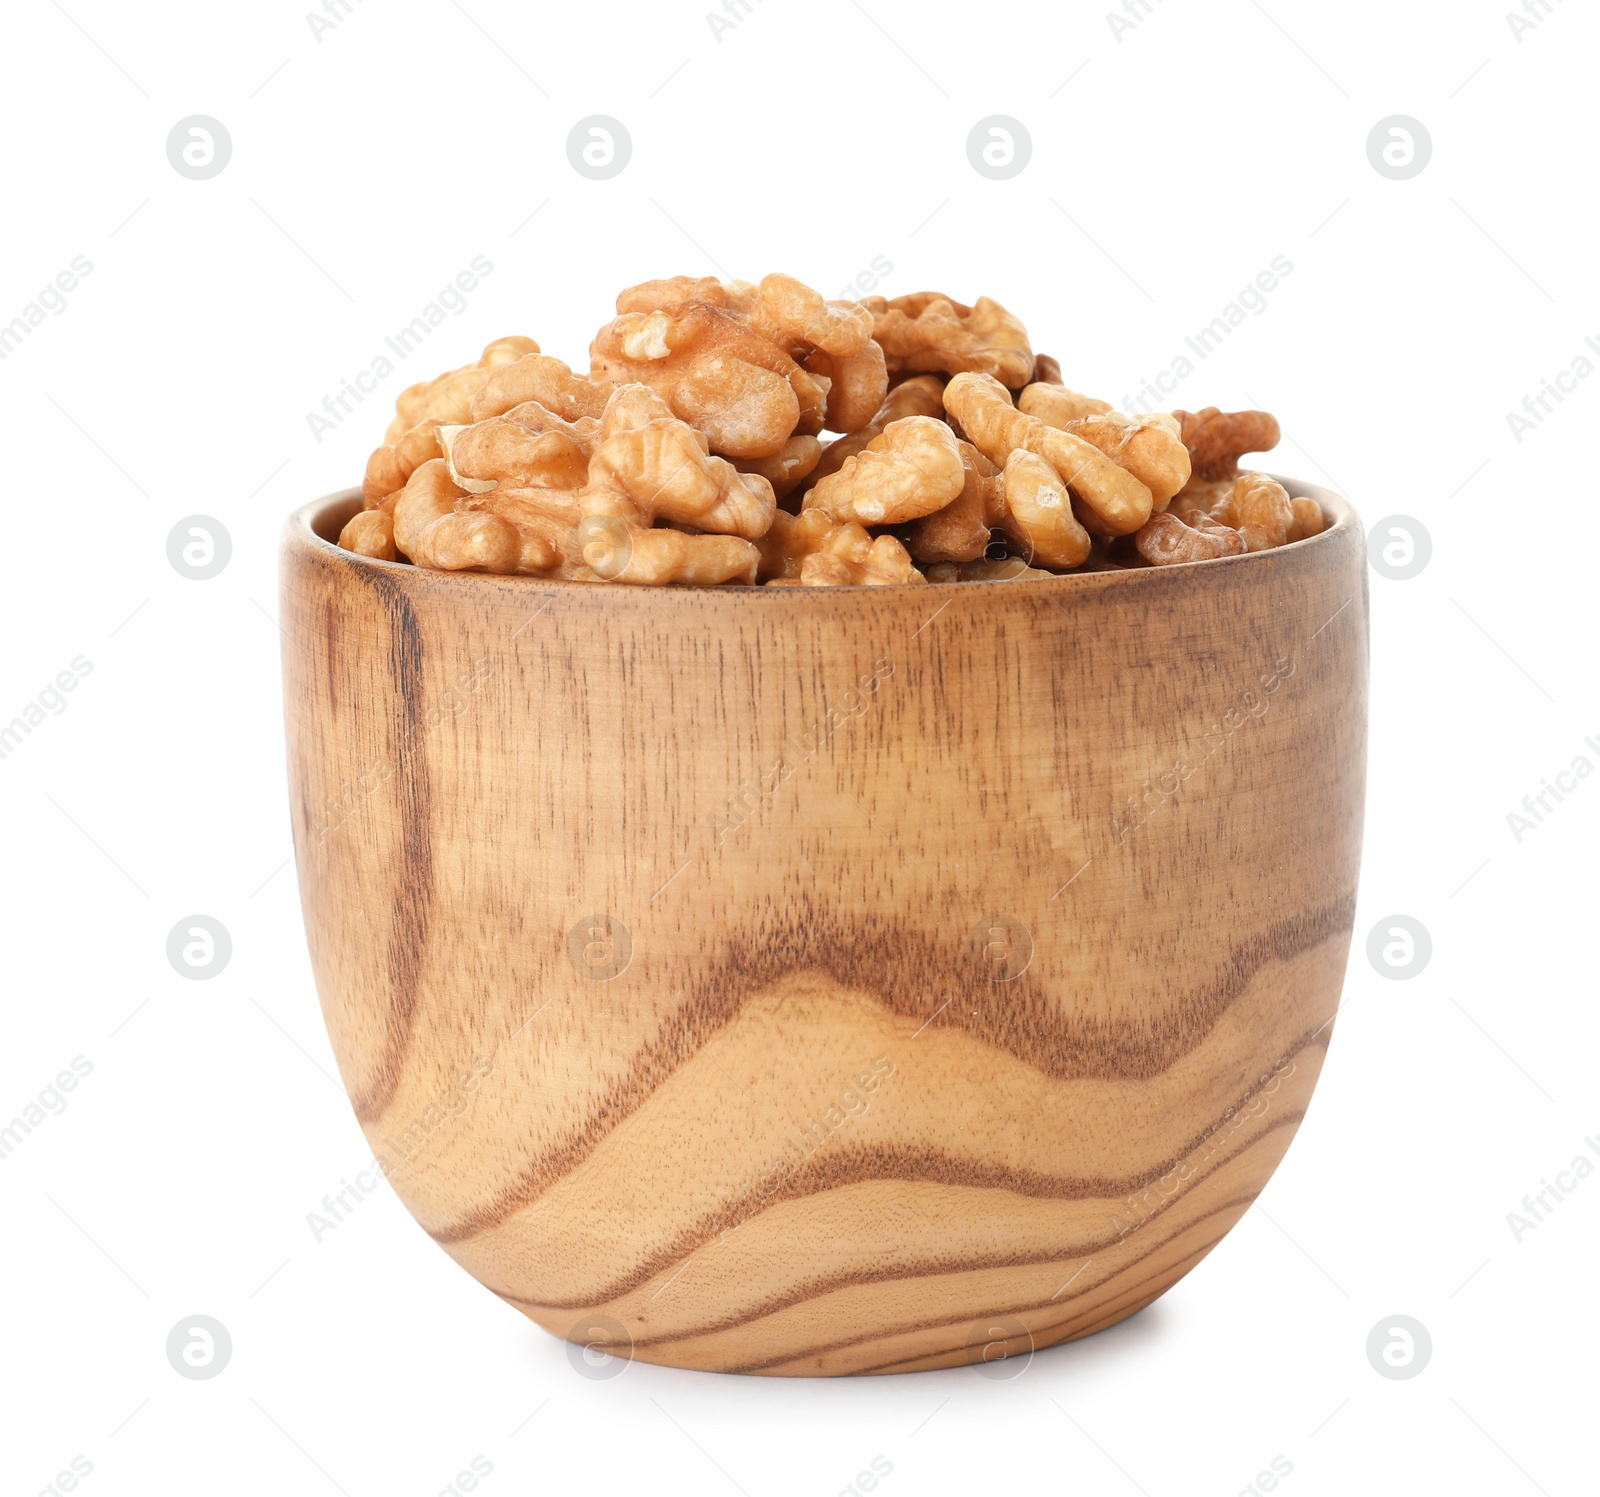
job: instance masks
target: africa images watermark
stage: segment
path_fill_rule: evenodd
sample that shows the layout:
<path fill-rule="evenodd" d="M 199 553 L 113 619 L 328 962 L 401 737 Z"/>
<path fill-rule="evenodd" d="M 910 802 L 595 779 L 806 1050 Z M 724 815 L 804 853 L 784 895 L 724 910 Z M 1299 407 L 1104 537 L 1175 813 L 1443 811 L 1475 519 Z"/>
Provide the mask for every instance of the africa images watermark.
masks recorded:
<path fill-rule="evenodd" d="M 751 15 L 755 6 L 761 4 L 763 0 L 725 0 L 720 12 L 708 12 L 705 18 L 714 39 L 720 44 L 726 34 L 734 31 L 742 21 Z"/>
<path fill-rule="evenodd" d="M 420 724 L 410 724 L 393 757 L 382 755 L 355 775 L 342 781 L 337 796 L 327 796 L 322 823 L 316 831 L 319 843 L 345 825 L 367 801 L 392 779 L 399 769 L 447 720 L 464 716 L 472 704 L 465 698 L 475 695 L 494 672 L 493 662 L 487 657 L 479 657 L 470 670 L 457 675 L 455 687 L 442 692 L 435 703 L 423 713 Z"/>
<path fill-rule="evenodd" d="M 313 38 L 320 45 L 326 35 L 335 31 L 341 22 L 355 13 L 351 0 L 324 0 L 321 14 L 309 11 L 305 18 Z"/>
<path fill-rule="evenodd" d="M 1260 696 L 1253 688 L 1240 691 L 1237 705 L 1230 708 L 1199 736 L 1201 748 L 1192 758 L 1182 754 L 1168 767 L 1146 780 L 1142 790 L 1130 796 L 1122 814 L 1113 813 L 1111 820 L 1115 841 L 1122 843 L 1174 797 L 1198 769 L 1202 767 L 1249 722 L 1264 717 L 1271 705 L 1270 698 L 1294 672 L 1295 664 L 1288 656 L 1280 656 L 1273 662 L 1273 670 L 1259 676 Z"/>
<path fill-rule="evenodd" d="M 373 357 L 366 367 L 340 382 L 339 390 L 323 398 L 321 410 L 308 412 L 306 417 L 311 433 L 319 445 L 367 396 L 375 393 L 381 384 L 450 317 L 460 317 L 468 308 L 467 296 L 494 271 L 493 263 L 480 253 L 413 318 L 384 339 L 385 351 Z"/>
<path fill-rule="evenodd" d="M 7 1123 L 0 1130 L 0 1160 L 9 1157 L 23 1141 L 52 1117 L 62 1114 L 69 1105 L 67 1096 L 94 1070 L 93 1062 L 81 1054 L 73 1057 L 69 1064 Z"/>
<path fill-rule="evenodd" d="M 1278 1454 L 1271 1459 L 1270 1466 L 1257 1473 L 1254 1481 L 1241 1489 L 1236 1497 L 1263 1497 L 1275 1491 L 1284 1479 L 1293 1473 L 1295 1468 L 1292 1461 L 1285 1454 Z"/>
<path fill-rule="evenodd" d="M 1155 5 L 1161 0 L 1124 0 L 1120 14 L 1116 11 L 1108 12 L 1105 18 L 1114 40 L 1121 44 L 1127 34 L 1136 31 L 1140 23 L 1154 13 Z"/>
<path fill-rule="evenodd" d="M 869 1468 L 864 1468 L 857 1473 L 854 1481 L 841 1488 L 836 1497 L 864 1497 L 875 1490 L 895 1469 L 892 1461 L 884 1455 L 880 1454 L 872 1456 Z"/>
<path fill-rule="evenodd" d="M 1580 752 L 1571 761 L 1567 768 L 1557 771 L 1553 778 L 1547 777 L 1541 779 L 1542 790 L 1524 796 L 1521 811 L 1507 813 L 1506 820 L 1515 842 L 1519 844 L 1532 830 L 1537 829 L 1565 798 L 1577 790 L 1583 781 L 1595 772 L 1595 760 Z M 1600 742 L 1593 736 L 1587 736 L 1583 744 L 1600 759 Z"/>
<path fill-rule="evenodd" d="M 57 1472 L 54 1481 L 42 1487 L 36 1497 L 66 1497 L 80 1486 L 83 1479 L 94 1473 L 95 1465 L 87 1456 L 77 1455 L 72 1458 L 69 1466 Z"/>
<path fill-rule="evenodd" d="M 720 1229 L 710 1248 L 724 1243 L 734 1232 L 765 1210 L 799 1168 L 805 1165 L 847 1124 L 868 1114 L 873 1096 L 897 1072 L 894 1063 L 886 1054 L 873 1058 L 837 1091 L 833 1101 L 803 1124 L 796 1124 L 784 1139 L 782 1152 L 773 1156 L 762 1169 L 752 1198 L 746 1201 L 733 1220 Z M 699 1253 L 687 1257 L 676 1273 L 652 1295 L 652 1302 L 669 1289 Z"/>
<path fill-rule="evenodd" d="M 1259 1078 L 1256 1090 L 1245 1106 L 1228 1108 L 1219 1120 L 1208 1127 L 1195 1148 L 1170 1170 L 1141 1191 L 1129 1196 L 1122 1206 L 1128 1220 L 1120 1212 L 1113 1219 L 1119 1242 L 1148 1223 L 1218 1151 L 1222 1144 L 1248 1122 L 1262 1119 L 1269 1109 L 1271 1096 L 1283 1082 L 1295 1073 L 1297 1062 L 1285 1053 L 1270 1070 Z"/>
<path fill-rule="evenodd" d="M 471 1069 L 461 1072 L 437 1097 L 397 1132 L 386 1133 L 368 1166 L 357 1172 L 354 1180 L 341 1179 L 340 1190 L 324 1195 L 320 1210 L 308 1213 L 306 1219 L 316 1244 L 348 1218 L 357 1205 L 377 1189 L 379 1182 L 402 1170 L 425 1142 L 451 1121 L 463 1115 L 471 1104 L 473 1095 L 495 1068 L 492 1058 L 473 1057 Z"/>
<path fill-rule="evenodd" d="M 1523 397 L 1521 412 L 1507 412 L 1506 420 L 1513 438 L 1519 446 L 1528 434 L 1536 430 L 1568 396 L 1577 392 L 1581 383 L 1595 372 L 1596 364 L 1587 354 L 1581 353 L 1572 358 L 1567 366 L 1551 377 L 1541 379 L 1538 390 Z M 1600 358 L 1600 338 L 1589 334 L 1584 342 L 1591 352 Z"/>
<path fill-rule="evenodd" d="M 1523 1196 L 1521 1212 L 1508 1212 L 1506 1219 L 1515 1242 L 1520 1243 L 1526 1235 L 1548 1219 L 1555 1209 L 1585 1180 L 1596 1171 L 1595 1160 L 1584 1154 L 1577 1154 L 1567 1168 L 1556 1172 L 1554 1181 L 1542 1177 L 1540 1191 Z M 1582 1141 L 1596 1158 L 1600 1160 L 1600 1140 L 1591 1134 Z"/>
<path fill-rule="evenodd" d="M 1524 0 L 1520 15 L 1517 11 L 1507 12 L 1506 21 L 1515 40 L 1521 44 L 1527 35 L 1537 30 L 1541 22 L 1551 16 L 1559 0 Z"/>
<path fill-rule="evenodd" d="M 885 1055 L 880 1055 L 839 1091 L 836 1100 L 802 1126 L 797 1126 L 785 1142 L 785 1152 L 770 1160 L 758 1180 L 757 1190 L 763 1204 L 777 1193 L 798 1167 L 809 1161 L 823 1144 L 849 1120 L 863 1116 L 870 1110 L 871 1095 L 896 1073 L 894 1063 Z M 724 1236 L 742 1224 L 742 1220 L 724 1230 Z"/>
<path fill-rule="evenodd" d="M 724 797 L 723 810 L 709 813 L 707 818 L 715 843 L 720 847 L 730 835 L 744 826 L 764 803 L 773 799 L 801 765 L 812 759 L 847 722 L 864 716 L 872 707 L 871 698 L 894 673 L 894 663 L 885 656 L 874 661 L 872 671 L 862 674 L 834 705 L 825 704 L 810 726 L 785 735 L 781 744 L 782 752 L 767 771 L 746 779 Z"/>
<path fill-rule="evenodd" d="M 81 280 L 92 273 L 94 265 L 86 256 L 78 255 L 28 302 L 16 316 L 6 323 L 0 323 L 0 360 L 4 360 L 16 351 L 35 329 L 46 321 L 46 315 L 59 316 L 68 308 L 67 295 L 77 289 Z"/>
<path fill-rule="evenodd" d="M 1166 368 L 1143 382 L 1136 392 L 1124 396 L 1120 409 L 1135 414 L 1147 414 L 1171 409 L 1171 398 L 1181 382 L 1194 373 L 1198 365 L 1222 347 L 1235 330 L 1253 317 L 1262 315 L 1270 305 L 1268 298 L 1295 269 L 1286 255 L 1279 254 L 1228 302 L 1211 321 L 1184 339 L 1186 351 L 1175 356 Z"/>
<path fill-rule="evenodd" d="M 497 1467 L 486 1455 L 478 1454 L 471 1459 L 469 1467 L 457 1472 L 453 1481 L 440 1489 L 434 1497 L 464 1497 L 478 1488 L 484 1479 L 493 1474 Z"/>
<path fill-rule="evenodd" d="M 12 720 L 0 727 L 0 760 L 16 752 L 21 743 L 46 721 L 48 716 L 60 716 L 69 706 L 67 697 L 94 669 L 93 661 L 79 654 L 31 699 Z"/>
<path fill-rule="evenodd" d="M 892 274 L 895 265 L 886 256 L 879 254 L 847 285 L 837 294 L 840 300 L 856 300 L 875 291 L 882 280 Z"/>

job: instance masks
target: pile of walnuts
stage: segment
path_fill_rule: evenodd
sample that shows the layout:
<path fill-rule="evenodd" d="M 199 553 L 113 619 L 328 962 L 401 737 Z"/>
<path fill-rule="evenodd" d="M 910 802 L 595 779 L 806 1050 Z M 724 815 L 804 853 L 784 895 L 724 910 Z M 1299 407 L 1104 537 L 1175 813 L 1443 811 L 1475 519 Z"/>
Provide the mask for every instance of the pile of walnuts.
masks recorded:
<path fill-rule="evenodd" d="M 1315 500 L 1291 497 L 1266 473 L 1238 473 L 1240 456 L 1276 445 L 1278 422 L 1262 411 L 1125 415 L 1064 387 L 1056 360 L 1033 352 L 1021 321 L 989 297 L 967 306 L 938 293 L 830 301 L 790 276 L 771 273 L 758 284 L 681 276 L 628 287 L 590 346 L 590 371 L 580 375 L 525 336 L 497 339 L 478 361 L 403 391 L 384 441 L 367 463 L 362 508 L 341 531 L 340 546 L 366 556 L 441 569 L 641 584 L 868 585 L 1023 577 L 1179 563 L 1271 548 L 1318 533 L 1327 523 Z"/>

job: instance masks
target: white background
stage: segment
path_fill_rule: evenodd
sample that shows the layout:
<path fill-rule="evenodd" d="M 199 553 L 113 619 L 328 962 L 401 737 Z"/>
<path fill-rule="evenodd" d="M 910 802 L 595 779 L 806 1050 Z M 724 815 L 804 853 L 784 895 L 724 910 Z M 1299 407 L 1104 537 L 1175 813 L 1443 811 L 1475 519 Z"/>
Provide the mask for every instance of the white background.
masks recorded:
<path fill-rule="evenodd" d="M 1284 1492 L 1593 1493 L 1596 1180 L 1585 1180 L 1518 1241 L 1507 1215 L 1599 1138 L 1593 859 L 1600 777 L 1586 781 L 1518 843 L 1506 817 L 1596 739 L 1593 429 L 1600 379 L 1587 380 L 1519 443 L 1505 418 L 1600 333 L 1594 278 L 1594 13 L 1560 1 L 1518 40 L 1500 4 L 1165 0 L 1117 40 L 1099 4 L 948 8 L 894 0 L 759 0 L 719 41 L 695 3 L 543 7 L 504 0 L 363 0 L 318 41 L 298 6 L 7 0 L 0 323 L 82 254 L 94 269 L 0 365 L 8 458 L 0 722 L 13 717 L 79 655 L 93 669 L 0 766 L 6 930 L 0 1124 L 81 1055 L 93 1071 L 0 1165 L 5 1290 L 0 1311 L 0 1474 L 5 1492 L 42 1493 L 79 1456 L 87 1492 L 440 1494 L 477 1455 L 494 1466 L 480 1490 L 836 1495 L 882 1455 L 885 1492 L 1243 1493 L 1281 1455 Z M 1311 1115 L 1261 1202 L 1203 1265 L 1134 1321 L 995 1380 L 969 1370 L 849 1383 L 722 1378 L 633 1365 L 608 1381 L 577 1376 L 565 1351 L 442 1257 L 385 1187 L 317 1243 L 306 1215 L 369 1158 L 334 1073 L 303 944 L 285 804 L 275 545 L 287 509 L 357 480 L 400 388 L 515 330 L 578 365 L 617 288 L 653 275 L 789 270 L 831 295 L 882 255 L 890 293 L 929 287 L 1006 302 L 1079 388 L 1121 401 L 1279 254 L 1294 270 L 1172 402 L 1271 408 L 1287 434 L 1272 466 L 1347 492 L 1366 518 L 1418 517 L 1435 547 L 1421 576 L 1372 582 L 1372 749 L 1364 876 L 1343 1014 Z M 320 444 L 306 417 L 480 253 L 494 270 L 414 360 Z M 168 929 L 195 911 L 225 923 L 235 954 L 214 981 L 186 982 L 165 959 Z M 169 1327 L 199 1312 L 229 1327 L 233 1360 L 213 1381 L 178 1378 L 163 1353 Z M 1364 957 L 1366 932 L 1393 912 L 1425 923 L 1434 957 L 1412 981 L 1386 981 Z M 567 131 L 595 112 L 626 123 L 634 155 L 614 180 L 585 181 L 567 164 Z M 1380 1378 L 1363 1351 L 1374 1322 L 1401 1312 L 1429 1327 L 1433 1360 L 1411 1381 Z M 224 522 L 234 556 L 214 581 L 192 582 L 167 563 L 167 531 L 196 512 Z M 999 112 L 1026 124 L 1033 158 L 1008 182 L 978 176 L 964 149 L 973 122 Z M 233 158 L 211 181 L 188 181 L 167 163 L 168 130 L 192 113 L 225 123 Z M 1367 133 L 1392 113 L 1422 120 L 1434 143 L 1426 171 L 1394 182 L 1368 163 Z"/>

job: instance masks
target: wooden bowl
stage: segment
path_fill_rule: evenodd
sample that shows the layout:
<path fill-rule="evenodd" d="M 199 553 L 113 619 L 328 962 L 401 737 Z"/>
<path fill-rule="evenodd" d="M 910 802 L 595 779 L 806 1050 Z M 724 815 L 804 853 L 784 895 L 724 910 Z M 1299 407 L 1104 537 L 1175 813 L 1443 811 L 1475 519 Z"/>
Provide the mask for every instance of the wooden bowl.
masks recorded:
<path fill-rule="evenodd" d="M 306 507 L 288 521 L 281 569 L 288 749 L 298 870 L 315 977 L 342 1077 L 380 1168 L 423 1228 L 484 1285 L 555 1335 L 670 1366 L 796 1376 L 946 1367 L 1081 1337 L 1136 1313 L 1196 1265 L 1248 1208 L 1292 1140 L 1319 1074 L 1341 988 L 1355 900 L 1364 785 L 1367 612 L 1363 532 L 1344 500 L 1292 480 L 1335 520 L 1323 535 L 1270 552 L 1190 565 L 1028 581 L 843 589 L 645 589 L 452 574 L 357 558 L 330 543 L 359 500 L 353 490 Z"/>

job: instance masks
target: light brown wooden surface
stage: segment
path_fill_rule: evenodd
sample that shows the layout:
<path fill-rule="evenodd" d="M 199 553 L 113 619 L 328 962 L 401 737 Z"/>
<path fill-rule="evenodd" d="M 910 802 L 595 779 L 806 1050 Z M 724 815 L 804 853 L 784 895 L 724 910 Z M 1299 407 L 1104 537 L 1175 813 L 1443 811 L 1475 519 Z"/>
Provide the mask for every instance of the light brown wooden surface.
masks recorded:
<path fill-rule="evenodd" d="M 1356 888 L 1364 773 L 1367 627 L 1363 538 L 1353 510 L 1322 490 L 1288 484 L 1321 499 L 1337 523 L 1322 536 L 1270 552 L 1189 566 L 1030 581 L 865 589 L 642 589 L 446 574 L 357 558 L 328 545 L 356 496 L 308 505 L 285 530 L 282 615 L 294 835 L 308 938 L 328 1028 L 357 1117 L 418 1222 L 477 1279 L 550 1331 L 682 1367 L 803 1375 L 938 1368 L 1089 1334 L 1137 1311 L 1193 1267 L 1247 1209 L 1292 1140 L 1322 1065 L 1343 976 Z M 606 980 L 604 942 L 568 934 L 592 915 L 620 922 L 632 939 L 628 966 Z"/>

